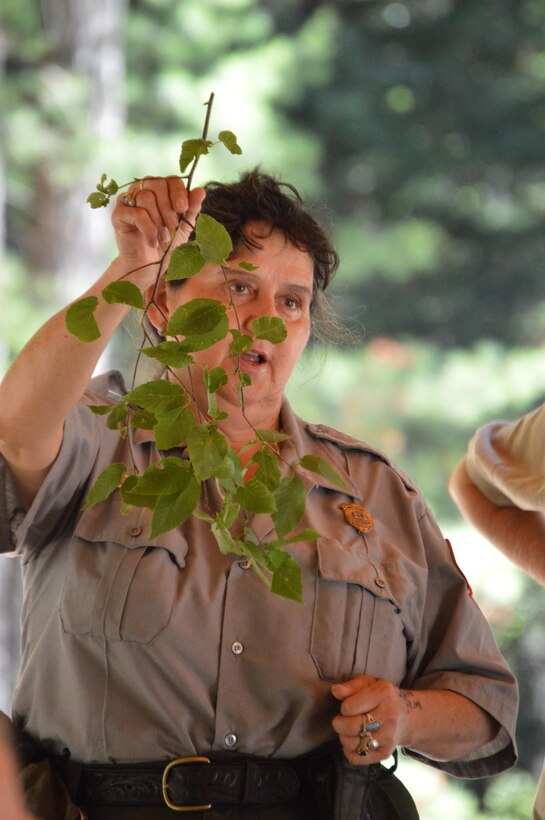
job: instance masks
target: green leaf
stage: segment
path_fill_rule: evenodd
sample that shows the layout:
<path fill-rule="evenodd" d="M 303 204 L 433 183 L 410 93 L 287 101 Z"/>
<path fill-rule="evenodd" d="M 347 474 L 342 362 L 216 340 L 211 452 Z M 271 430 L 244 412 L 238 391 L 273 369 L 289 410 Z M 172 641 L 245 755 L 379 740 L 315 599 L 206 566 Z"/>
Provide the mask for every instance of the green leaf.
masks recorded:
<path fill-rule="evenodd" d="M 299 566 L 293 557 L 283 550 L 273 550 L 267 553 L 267 564 L 273 573 L 271 585 L 271 592 L 280 596 L 296 602 L 302 602 L 302 586 L 301 571 Z"/>
<path fill-rule="evenodd" d="M 220 387 L 228 383 L 228 377 L 223 367 L 216 367 L 209 371 L 205 366 L 203 374 L 203 380 L 207 392 L 208 404 L 208 414 L 213 419 L 227 418 L 227 414 L 222 411 L 218 411 L 217 399 L 215 394 Z"/>
<path fill-rule="evenodd" d="M 110 413 L 115 405 L 89 405 L 88 407 L 90 411 L 97 415 L 105 415 Z"/>
<path fill-rule="evenodd" d="M 108 304 L 121 303 L 137 308 L 144 309 L 145 306 L 142 294 L 138 288 L 133 283 L 126 280 L 120 280 L 110 283 L 102 292 L 102 296 Z"/>
<path fill-rule="evenodd" d="M 183 342 L 168 340 L 152 347 L 142 348 L 140 350 L 143 354 L 168 366 L 180 369 L 192 364 L 194 360 L 187 350 L 187 348 Z"/>
<path fill-rule="evenodd" d="M 333 482 L 342 489 L 346 489 L 346 486 L 344 482 L 336 472 L 329 464 L 329 463 L 318 456 L 309 454 L 302 457 L 299 462 L 300 466 L 309 471 L 319 474 Z"/>
<path fill-rule="evenodd" d="M 208 514 L 199 509 L 195 509 L 193 513 L 194 516 L 200 520 L 204 521 L 210 524 L 214 523 L 214 518 Z"/>
<path fill-rule="evenodd" d="M 187 440 L 189 455 L 194 468 L 197 479 L 201 481 L 208 479 L 222 466 L 228 447 L 226 438 L 212 425 L 205 424 L 195 426 L 189 434 Z"/>
<path fill-rule="evenodd" d="M 245 334 L 236 329 L 230 329 L 229 331 L 233 337 L 229 347 L 229 356 L 236 357 L 240 355 L 251 348 L 253 343 L 253 337 Z"/>
<path fill-rule="evenodd" d="M 153 539 L 162 533 L 167 532 L 179 526 L 190 517 L 199 501 L 200 497 L 200 484 L 193 472 L 191 464 L 183 460 L 182 465 L 185 475 L 185 485 L 176 494 L 159 496 L 156 503 L 152 520 L 151 539 Z"/>
<path fill-rule="evenodd" d="M 105 207 L 109 204 L 110 198 L 107 194 L 103 193 L 104 192 L 95 191 L 88 196 L 86 201 L 89 203 L 92 209 L 97 209 L 101 207 Z"/>
<path fill-rule="evenodd" d="M 71 304 L 66 311 L 65 319 L 65 323 L 68 330 L 81 341 L 86 342 L 91 342 L 97 339 L 101 336 L 98 326 L 94 317 L 94 312 L 98 304 L 98 298 L 95 296 L 87 296 Z"/>
<path fill-rule="evenodd" d="M 240 506 L 232 500 L 232 496 L 229 492 L 225 498 L 223 507 L 216 515 L 215 520 L 219 528 L 229 529 L 234 524 L 238 517 L 240 510 Z"/>
<path fill-rule="evenodd" d="M 279 487 L 274 494 L 277 507 L 276 513 L 273 513 L 273 520 L 277 534 L 281 539 L 285 536 L 294 528 L 301 518 L 303 514 L 305 506 L 305 492 L 304 485 L 300 477 L 293 473 L 281 480 Z"/>
<path fill-rule="evenodd" d="M 321 534 L 310 528 L 305 528 L 304 530 L 290 537 L 277 539 L 269 542 L 265 542 L 263 545 L 265 549 L 275 549 L 289 544 L 306 541 L 313 541 L 320 537 Z"/>
<path fill-rule="evenodd" d="M 244 270 L 249 272 L 253 271 L 258 270 L 258 266 L 254 265 L 251 263 L 244 261 L 240 261 L 242 262 L 237 263 L 238 267 Z"/>
<path fill-rule="evenodd" d="M 232 132 L 228 130 L 223 130 L 218 133 L 218 138 L 230 152 L 232 154 L 236 154 L 238 155 L 242 153 L 242 149 L 238 144 L 236 135 Z"/>
<path fill-rule="evenodd" d="M 276 509 L 275 497 L 266 486 L 265 484 L 256 479 L 252 479 L 236 491 L 236 498 L 239 504 L 246 510 L 252 513 L 274 513 Z"/>
<path fill-rule="evenodd" d="M 278 317 L 263 316 L 252 321 L 252 331 L 256 339 L 263 339 L 275 344 L 277 344 L 285 340 L 287 336 L 287 331 L 284 321 Z"/>
<path fill-rule="evenodd" d="M 207 261 L 215 264 L 220 265 L 227 260 L 233 249 L 232 241 L 225 227 L 212 217 L 206 214 L 200 213 L 196 220 L 195 228 L 196 240 L 198 244 L 200 252 Z"/>
<path fill-rule="evenodd" d="M 87 509 L 106 500 L 119 486 L 127 469 L 126 465 L 121 463 L 112 463 L 101 472 L 88 494 L 82 509 Z"/>
<path fill-rule="evenodd" d="M 201 139 L 203 138 L 196 138 L 194 139 L 189 139 L 183 142 L 179 159 L 180 172 L 183 174 L 190 163 L 197 158 L 203 155 L 208 154 L 209 148 L 213 145 L 212 141 Z"/>
<path fill-rule="evenodd" d="M 165 278 L 166 281 L 175 281 L 190 278 L 198 273 L 207 261 L 194 243 L 188 243 L 178 247 L 172 252 Z"/>
<path fill-rule="evenodd" d="M 184 347 L 192 352 L 206 349 L 226 336 L 229 329 L 229 324 L 226 312 L 226 307 L 221 301 L 204 298 L 190 300 L 176 309 L 167 325 L 167 333 L 172 336 L 184 335 Z"/>
<path fill-rule="evenodd" d="M 205 368 L 203 376 L 205 386 L 208 393 L 215 393 L 221 387 L 228 383 L 228 379 L 227 374 L 224 368 L 218 366 L 213 368 L 210 372 Z"/>
<path fill-rule="evenodd" d="M 109 429 L 116 430 L 118 429 L 118 425 L 126 419 L 128 414 L 128 410 L 127 406 L 123 403 L 119 403 L 113 407 L 111 412 L 108 417 L 106 425 Z"/>
<path fill-rule="evenodd" d="M 176 406 L 171 409 L 167 412 L 157 412 L 157 422 L 154 427 L 156 445 L 159 450 L 167 450 L 178 446 L 187 439 L 189 432 L 194 424 L 194 417 L 192 412 L 188 407 Z"/>
<path fill-rule="evenodd" d="M 134 492 L 147 496 L 171 495 L 184 489 L 187 483 L 187 461 L 181 459 L 175 456 L 168 456 L 160 461 L 149 466 L 139 478 L 133 488 Z"/>
<path fill-rule="evenodd" d="M 250 377 L 248 373 L 242 372 L 238 372 L 238 379 L 239 382 L 238 387 L 238 396 L 240 404 L 242 405 L 244 401 L 244 387 L 251 386 L 252 382 Z"/>
<path fill-rule="evenodd" d="M 222 554 L 226 554 L 233 553 L 241 556 L 245 555 L 244 544 L 238 540 L 234 538 L 228 530 L 224 528 L 220 528 L 215 522 L 211 527 L 212 532 L 217 542 Z"/>
<path fill-rule="evenodd" d="M 268 448 L 266 447 L 258 451 L 252 456 L 251 463 L 257 464 L 258 468 L 254 477 L 261 482 L 272 492 L 276 490 L 280 482 L 281 474 L 277 455 Z"/>
<path fill-rule="evenodd" d="M 135 487 L 140 477 L 132 475 L 125 480 L 120 489 L 121 498 L 122 502 L 121 509 L 122 514 L 126 514 L 133 507 L 145 507 L 153 510 L 157 501 L 157 495 L 145 495 L 135 492 Z"/>
<path fill-rule="evenodd" d="M 187 403 L 187 396 L 182 387 L 164 379 L 159 379 L 148 382 L 137 387 L 125 395 L 125 402 L 135 404 L 151 412 L 165 412 L 171 408 L 182 405 L 184 407 Z"/>
<path fill-rule="evenodd" d="M 242 466 L 240 458 L 230 447 L 222 464 L 214 473 L 215 477 L 219 480 L 222 487 L 230 492 L 236 490 L 236 487 L 241 486 L 243 482 L 242 473 Z"/>
<path fill-rule="evenodd" d="M 107 173 L 102 173 L 100 183 L 96 186 L 98 191 L 106 194 L 110 196 L 114 195 L 119 191 L 119 187 L 116 181 L 112 178 L 106 185 Z"/>
<path fill-rule="evenodd" d="M 130 420 L 130 425 L 132 428 L 136 428 L 148 430 L 152 430 L 154 426 L 157 422 L 157 418 L 154 414 L 142 409 L 139 409 L 131 413 Z"/>
<path fill-rule="evenodd" d="M 259 437 L 258 441 L 259 440 L 269 443 L 277 443 L 288 440 L 292 437 L 284 433 L 275 430 L 269 429 L 257 429 L 256 432 Z"/>

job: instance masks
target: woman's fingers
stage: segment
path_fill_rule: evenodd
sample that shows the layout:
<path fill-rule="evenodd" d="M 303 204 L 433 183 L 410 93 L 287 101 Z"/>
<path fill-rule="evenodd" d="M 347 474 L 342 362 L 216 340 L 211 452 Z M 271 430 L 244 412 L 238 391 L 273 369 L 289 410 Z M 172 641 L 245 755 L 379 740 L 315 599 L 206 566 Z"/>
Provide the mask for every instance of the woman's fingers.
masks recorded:
<path fill-rule="evenodd" d="M 179 226 L 178 231 L 171 246 L 172 250 L 187 241 L 194 228 L 196 219 L 201 209 L 201 207 L 206 195 L 204 189 L 199 187 L 191 190 L 188 195 L 187 202 L 187 207 Z"/>
<path fill-rule="evenodd" d="M 112 216 L 113 223 L 120 252 L 128 257 L 134 257 L 143 252 L 142 241 L 147 248 L 155 249 L 166 248 L 178 228 L 178 234 L 172 248 L 188 240 L 205 195 L 203 188 L 196 188 L 190 192 L 186 190 L 183 180 L 177 177 L 149 177 L 137 180 L 131 184 L 126 192 L 118 197 Z"/>
<path fill-rule="evenodd" d="M 398 715 L 398 689 L 386 680 L 361 675 L 351 680 L 334 686 L 332 692 L 341 702 L 340 713 L 332 721 L 333 730 L 338 734 L 346 758 L 352 765 L 367 765 L 385 759 L 391 755 L 396 745 Z"/>

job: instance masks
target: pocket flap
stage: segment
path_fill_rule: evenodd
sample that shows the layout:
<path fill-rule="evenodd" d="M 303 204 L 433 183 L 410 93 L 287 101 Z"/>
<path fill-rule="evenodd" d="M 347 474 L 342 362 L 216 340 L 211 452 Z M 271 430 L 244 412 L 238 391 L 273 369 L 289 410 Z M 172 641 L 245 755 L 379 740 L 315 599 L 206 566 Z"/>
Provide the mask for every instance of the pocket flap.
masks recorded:
<path fill-rule="evenodd" d="M 121 513 L 120 502 L 115 493 L 107 501 L 83 511 L 75 529 L 75 535 L 87 541 L 98 542 L 116 543 L 130 549 L 139 549 L 149 547 L 165 548 L 173 557 L 180 568 L 184 567 L 188 546 L 179 529 L 171 530 L 160 535 L 154 539 L 150 539 L 152 511 L 147 508 L 140 508 L 134 507 L 126 514 Z"/>
<path fill-rule="evenodd" d="M 321 577 L 327 580 L 356 584 L 364 588 L 377 597 L 390 600 L 399 610 L 401 608 L 395 595 L 387 573 L 369 561 L 364 543 L 343 544 L 336 539 L 320 538 L 317 542 L 319 572 Z"/>

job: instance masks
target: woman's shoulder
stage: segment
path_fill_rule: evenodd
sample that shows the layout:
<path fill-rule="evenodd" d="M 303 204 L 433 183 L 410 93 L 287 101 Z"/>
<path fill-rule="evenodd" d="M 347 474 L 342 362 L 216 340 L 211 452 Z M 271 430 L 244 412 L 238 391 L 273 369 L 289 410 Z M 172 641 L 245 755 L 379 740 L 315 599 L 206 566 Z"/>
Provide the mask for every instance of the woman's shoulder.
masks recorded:
<path fill-rule="evenodd" d="M 88 404 L 91 404 L 101 400 L 110 403 L 119 401 L 127 392 L 122 374 L 116 370 L 110 370 L 96 376 L 91 379 L 83 396 L 83 401 Z"/>
<path fill-rule="evenodd" d="M 354 478 L 363 471 L 367 474 L 371 471 L 380 473 L 384 479 L 390 479 L 396 483 L 400 482 L 404 489 L 411 494 L 421 496 L 414 481 L 381 449 L 371 444 L 325 424 L 308 422 L 302 419 L 289 407 L 283 407 L 282 418 L 286 418 L 286 409 L 290 415 L 290 426 L 299 439 L 300 452 L 315 454 L 327 459 Z"/>

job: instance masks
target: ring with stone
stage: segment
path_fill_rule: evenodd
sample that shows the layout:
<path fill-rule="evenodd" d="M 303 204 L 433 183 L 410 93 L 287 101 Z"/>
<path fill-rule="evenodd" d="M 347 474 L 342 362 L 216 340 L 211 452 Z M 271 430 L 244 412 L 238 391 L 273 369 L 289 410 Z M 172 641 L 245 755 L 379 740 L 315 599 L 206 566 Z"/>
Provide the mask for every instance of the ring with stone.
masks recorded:
<path fill-rule="evenodd" d="M 382 725 L 381 721 L 377 720 L 373 718 L 372 714 L 367 713 L 362 716 L 363 720 L 362 725 L 362 730 L 369 732 L 376 731 Z"/>
<path fill-rule="evenodd" d="M 366 756 L 368 753 L 370 747 L 367 741 L 367 739 L 364 735 L 360 735 L 360 739 L 356 748 L 355 751 L 359 756 Z"/>
<path fill-rule="evenodd" d="M 137 204 L 135 199 L 132 199 L 124 195 L 122 195 L 121 200 L 126 206 L 134 208 L 136 205 Z"/>

